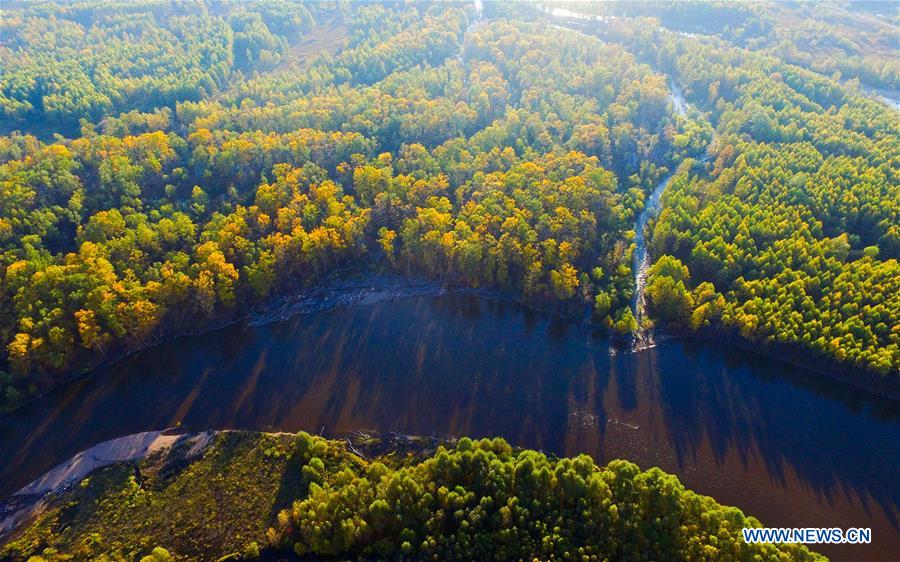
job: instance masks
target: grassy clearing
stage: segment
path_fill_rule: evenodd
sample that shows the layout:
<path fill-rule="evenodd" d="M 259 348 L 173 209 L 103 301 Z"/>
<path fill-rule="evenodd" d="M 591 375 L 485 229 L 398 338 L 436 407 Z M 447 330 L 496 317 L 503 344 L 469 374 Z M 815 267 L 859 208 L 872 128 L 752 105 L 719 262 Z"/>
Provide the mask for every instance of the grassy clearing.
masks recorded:
<path fill-rule="evenodd" d="M 323 53 L 327 53 L 333 56 L 341 49 L 344 44 L 348 30 L 345 25 L 337 23 L 319 25 L 309 31 L 303 38 L 289 48 L 288 52 L 284 54 L 275 70 L 284 70 L 308 67 L 313 58 Z"/>
<path fill-rule="evenodd" d="M 291 435 L 275 435 L 230 432 L 219 435 L 201 460 L 182 466 L 173 465 L 171 459 L 177 455 L 156 455 L 137 464 L 118 464 L 96 472 L 61 497 L 20 536 L 1 551 L 2 556 L 14 560 L 27 560 L 30 555 L 46 554 L 49 559 L 84 560 L 106 555 L 114 559 L 134 560 L 151 553 L 154 547 L 163 546 L 178 558 L 208 560 L 255 550 L 252 543 L 264 544 L 266 530 L 282 508 L 290 505 L 292 499 L 306 493 L 301 487 L 301 471 L 290 455 L 295 437 Z"/>

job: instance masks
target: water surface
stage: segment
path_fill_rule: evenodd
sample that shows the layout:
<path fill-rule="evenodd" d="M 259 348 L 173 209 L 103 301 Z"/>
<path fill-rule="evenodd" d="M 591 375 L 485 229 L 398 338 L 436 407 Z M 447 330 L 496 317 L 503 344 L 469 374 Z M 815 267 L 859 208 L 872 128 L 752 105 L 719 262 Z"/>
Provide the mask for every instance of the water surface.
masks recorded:
<path fill-rule="evenodd" d="M 900 413 L 896 404 L 778 362 L 723 345 L 689 340 L 669 340 L 641 352 L 612 351 L 609 342 L 563 321 L 506 302 L 462 295 L 416 297 L 301 315 L 262 326 L 238 325 L 200 336 L 182 338 L 136 354 L 0 419 L 0 497 L 5 497 L 80 450 L 111 437 L 183 424 L 195 429 L 307 430 L 333 437 L 360 428 L 413 434 L 502 436 L 513 444 L 562 455 L 588 453 L 601 463 L 620 457 L 677 474 L 685 485 L 756 516 L 770 526 L 872 527 L 875 545 L 818 549 L 841 560 L 888 560 L 899 551 L 897 508 L 900 497 Z"/>

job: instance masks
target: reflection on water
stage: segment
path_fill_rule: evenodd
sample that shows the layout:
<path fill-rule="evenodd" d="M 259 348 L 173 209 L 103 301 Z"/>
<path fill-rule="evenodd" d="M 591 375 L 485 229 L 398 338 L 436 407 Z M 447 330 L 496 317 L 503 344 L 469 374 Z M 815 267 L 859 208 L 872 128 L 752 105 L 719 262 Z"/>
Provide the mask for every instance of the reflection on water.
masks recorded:
<path fill-rule="evenodd" d="M 564 322 L 500 301 L 452 295 L 417 298 L 298 316 L 275 324 L 252 327 L 235 326 L 203 336 L 183 338 L 140 353 L 0 420 L 0 497 L 9 494 L 78 451 L 108 438 L 182 423 L 196 429 L 232 427 L 265 430 L 306 430 L 332 436 L 360 428 L 416 434 L 502 436 L 513 444 L 568 455 L 586 451 L 601 462 L 620 457 L 677 474 L 687 486 L 752 513 L 771 526 L 872 527 L 875 545 L 819 549 L 838 558 L 875 559 L 899 551 L 897 508 L 900 497 L 897 470 L 900 465 L 900 413 L 895 403 L 870 397 L 851 388 L 739 350 L 703 342 L 671 340 L 643 352 L 609 354 L 608 343 Z"/>

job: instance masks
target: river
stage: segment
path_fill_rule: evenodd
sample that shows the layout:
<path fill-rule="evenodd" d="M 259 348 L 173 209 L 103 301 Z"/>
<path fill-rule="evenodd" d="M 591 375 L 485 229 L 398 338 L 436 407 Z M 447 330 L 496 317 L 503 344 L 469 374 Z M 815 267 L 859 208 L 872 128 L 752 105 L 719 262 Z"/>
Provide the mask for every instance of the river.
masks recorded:
<path fill-rule="evenodd" d="M 884 104 L 896 111 L 900 111 L 900 90 L 888 89 L 881 89 L 865 85 L 860 85 L 860 88 L 863 93 L 880 101 Z"/>
<path fill-rule="evenodd" d="M 198 336 L 184 337 L 135 354 L 0 419 L 0 497 L 5 497 L 83 449 L 115 437 L 182 424 L 195 430 L 234 428 L 283 431 L 304 430 L 334 437 L 359 429 L 445 436 L 502 436 L 512 444 L 562 455 L 591 454 L 600 464 L 619 457 L 676 474 L 686 486 L 757 516 L 768 526 L 811 527 L 872 527 L 874 545 L 816 547 L 836 560 L 891 560 L 900 549 L 898 510 L 900 503 L 900 405 L 843 384 L 727 345 L 691 340 L 654 341 L 652 330 L 638 330 L 630 352 L 565 321 L 501 300 L 462 294 L 434 295 L 431 286 L 402 289 L 403 300 L 375 298 L 349 290 L 341 308 L 323 311 L 303 300 L 262 319 Z M 657 212 L 668 177 L 651 193 L 635 226 L 636 318 L 641 326 L 645 318 L 644 287 L 649 260 L 645 237 L 646 224 Z M 688 108 L 676 84 L 671 84 L 674 110 L 683 116 Z M 304 312 L 276 320 L 287 310 Z M 476 2 L 476 22 L 481 16 L 481 2 Z"/>
<path fill-rule="evenodd" d="M 874 397 L 852 387 L 726 345 L 690 340 L 667 340 L 641 352 L 614 351 L 609 341 L 571 323 L 505 301 L 477 296 L 421 294 L 398 300 L 376 299 L 337 309 L 311 312 L 260 325 L 239 324 L 198 336 L 184 337 L 132 355 L 0 419 L 0 498 L 8 495 L 82 449 L 113 437 L 182 424 L 194 429 L 235 428 L 313 432 L 335 437 L 359 428 L 412 434 L 502 436 L 512 444 L 562 455 L 589 453 L 600 463 L 619 457 L 676 474 L 689 487 L 741 508 L 772 526 L 872 527 L 875 545 L 819 549 L 840 559 L 887 560 L 899 550 L 897 508 L 900 497 L 900 409 L 896 402 Z"/>

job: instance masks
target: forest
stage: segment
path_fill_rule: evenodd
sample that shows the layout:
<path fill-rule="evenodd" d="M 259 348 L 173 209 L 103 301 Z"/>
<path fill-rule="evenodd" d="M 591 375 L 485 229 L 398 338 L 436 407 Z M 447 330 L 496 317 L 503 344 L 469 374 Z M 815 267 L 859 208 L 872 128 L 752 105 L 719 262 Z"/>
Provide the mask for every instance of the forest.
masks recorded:
<path fill-rule="evenodd" d="M 896 63 L 896 10 L 892 11 L 890 3 L 875 1 L 801 3 L 775 2 L 722 2 L 718 1 L 690 3 L 667 0 L 646 0 L 638 2 L 611 0 L 604 2 L 557 2 L 551 6 L 567 8 L 575 12 L 608 17 L 634 18 L 649 17 L 670 30 L 689 36 L 715 35 L 742 49 L 767 53 L 788 63 L 808 68 L 833 79 L 851 81 L 889 90 L 900 87 L 900 70 Z"/>
<path fill-rule="evenodd" d="M 281 560 L 286 552 L 340 559 L 541 560 L 776 560 L 809 561 L 826 560 L 801 545 L 745 544 L 739 529 L 759 526 L 759 521 L 684 488 L 678 479 L 657 469 L 642 471 L 628 461 L 615 461 L 601 469 L 588 455 L 556 460 L 534 450 L 514 450 L 503 439 L 461 439 L 445 446 L 418 439 L 398 444 L 378 436 L 365 436 L 358 445 L 373 453 L 370 459 L 351 454 L 343 443 L 305 434 L 226 432 L 218 434 L 199 459 L 180 464 L 167 457 L 141 460 L 136 471 L 130 462 L 110 466 L 81 481 L 46 510 L 22 536 L 0 549 L 4 559 L 55 562 L 82 560 L 169 562 L 176 560 L 253 560 L 265 555 Z"/>
<path fill-rule="evenodd" d="M 852 95 L 823 77 L 762 55 L 750 54 L 710 39 L 711 49 L 670 36 L 650 39 L 625 32 L 621 37 L 684 83 L 686 97 L 700 108 L 708 108 L 716 130 L 715 148 L 705 165 L 688 159 L 680 164 L 671 187 L 663 196 L 664 207 L 651 235 L 652 253 L 657 259 L 650 273 L 648 295 L 660 319 L 695 330 L 712 325 L 736 332 L 743 338 L 809 350 L 818 356 L 866 368 L 893 378 L 900 370 L 898 359 L 900 295 L 900 237 L 900 193 L 897 174 L 898 122 L 896 111 L 868 98 Z"/>
<path fill-rule="evenodd" d="M 896 490 L 880 478 L 896 458 L 896 398 L 900 395 L 900 80 L 897 47 L 900 13 L 878 2 L 843 3 L 623 1 L 74 0 L 5 3 L 0 20 L 0 448 L 18 431 L 6 474 L 42 470 L 128 431 L 154 433 L 167 447 L 107 464 L 38 497 L 17 494 L 0 501 L 0 559 L 17 561 L 118 560 L 384 559 L 697 560 L 822 560 L 803 545 L 746 544 L 739 530 L 763 523 L 681 484 L 742 506 L 771 489 L 800 517 L 865 513 L 867 526 L 897 531 Z M 374 323 L 343 331 L 312 320 L 300 330 L 304 354 L 283 334 L 301 321 L 205 341 L 176 339 L 250 327 L 258 316 L 276 317 L 298 298 L 368 274 L 463 298 L 376 325 L 405 324 L 390 341 L 369 334 Z M 773 409 L 805 408 L 816 416 L 785 441 L 785 417 L 765 415 Z M 642 468 L 622 459 L 663 434 L 666 441 Z M 468 329 L 475 321 L 508 317 L 506 339 Z M 129 360 L 183 343 L 197 346 L 167 362 Z M 736 501 L 704 485 L 734 478 L 746 488 Z M 371 287 L 353 302 L 394 304 L 400 298 Z M 146 380 L 93 376 L 116 361 Z M 399 340 L 422 325 L 445 345 Z M 685 344 L 677 353 L 661 354 L 649 336 Z M 365 433 L 361 419 L 391 430 L 431 436 Z M 204 429 L 202 447 L 185 447 L 180 437 Z M 13 534 L 5 524 L 25 506 L 30 510 Z M 117 423 L 146 398 L 147 414 Z M 519 437 L 490 421 L 509 416 Z M 829 440 L 802 442 L 810 431 L 832 433 Z M 890 536 L 863 553 L 890 552 Z M 502 357 L 534 365 L 529 377 Z M 492 396 L 510 397 L 506 405 L 473 403 Z M 546 335 L 547 343 L 531 355 L 522 349 Z M 438 385 L 444 409 L 427 403 Z M 230 344 L 251 350 L 254 357 L 229 353 Z M 468 296 L 497 304 L 482 311 Z"/>
<path fill-rule="evenodd" d="M 633 224 L 651 188 L 668 173 L 677 173 L 650 234 L 653 265 L 647 289 L 653 319 L 672 330 L 713 333 L 812 354 L 856 370 L 893 378 L 900 372 L 900 196 L 897 189 L 898 123 L 894 111 L 860 93 L 859 78 L 892 85 L 897 78 L 867 58 L 851 85 L 803 64 L 816 50 L 783 59 L 747 28 L 749 5 L 703 5 L 734 24 L 710 36 L 668 29 L 626 4 L 605 6 L 613 14 L 597 38 L 525 18 L 529 5 L 488 4 L 482 14 L 472 4 L 229 2 L 185 4 L 148 1 L 21 5 L 4 16 L 0 100 L 8 133 L 0 139 L 0 318 L 2 403 L 7 410 L 77 371 L 179 333 L 238 317 L 270 299 L 314 284 L 330 271 L 363 263 L 467 286 L 486 287 L 576 316 L 588 314 L 599 329 L 624 337 L 641 328 L 634 319 Z M 665 25 L 687 26 L 676 5 L 658 7 Z M 690 110 L 678 113 L 669 96 L 673 83 L 683 88 Z M 767 11 L 770 28 L 755 30 L 774 45 L 782 31 Z"/>
<path fill-rule="evenodd" d="M 52 81 L 63 88 L 69 79 L 88 89 L 83 103 L 62 107 L 25 75 L 4 71 L 7 116 L 48 127 L 81 122 L 78 138 L 43 141 L 31 134 L 15 132 L 2 139 L 3 326 L 6 404 L 15 404 L 73 370 L 199 324 L 237 315 L 271 296 L 315 283 L 326 271 L 366 260 L 467 285 L 496 287 L 531 302 L 551 302 L 573 311 L 586 302 L 595 307 L 599 324 L 626 334 L 632 329 L 629 229 L 645 192 L 666 169 L 665 164 L 710 133 L 675 120 L 668 102 L 665 78 L 621 48 L 520 22 L 472 27 L 463 46 L 463 30 L 472 20 L 471 6 L 338 5 L 318 17 L 350 20 L 341 54 L 322 54 L 297 66 L 243 75 L 238 38 L 245 19 L 267 37 L 312 25 L 303 4 L 290 20 L 266 3 L 233 6 L 229 15 L 205 14 L 201 19 L 236 28 L 216 80 L 205 77 L 217 94 L 196 101 L 176 90 L 150 107 L 129 104 L 143 86 L 160 91 L 163 72 L 141 75 L 149 59 L 135 51 L 126 56 L 132 94 L 113 98 L 99 94 L 106 81 L 80 82 L 76 73 Z M 78 49 L 80 21 L 92 17 L 94 32 L 109 34 L 118 57 L 138 47 L 114 6 L 93 5 L 86 15 L 77 4 L 61 7 L 55 22 Z M 21 25 L 8 47 L 29 55 L 3 60 L 32 61 L 19 71 L 45 69 L 46 44 L 29 43 L 28 25 Z M 148 4 L 145 17 L 174 38 L 187 19 L 171 5 Z M 215 47 L 190 42 L 181 47 L 196 56 L 177 61 L 178 76 Z M 278 59 L 286 41 L 271 41 L 271 49 L 247 49 L 250 58 Z M 111 100 L 99 111 L 123 111 L 91 123 L 96 96 Z M 24 10 L 22 22 L 41 17 Z"/>

